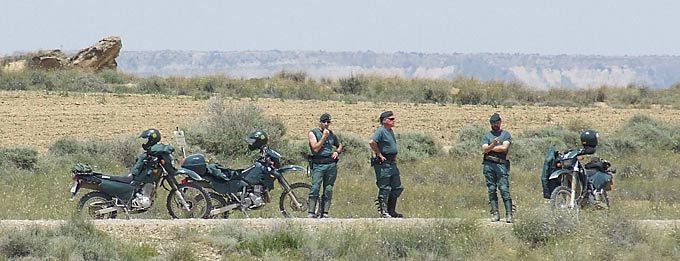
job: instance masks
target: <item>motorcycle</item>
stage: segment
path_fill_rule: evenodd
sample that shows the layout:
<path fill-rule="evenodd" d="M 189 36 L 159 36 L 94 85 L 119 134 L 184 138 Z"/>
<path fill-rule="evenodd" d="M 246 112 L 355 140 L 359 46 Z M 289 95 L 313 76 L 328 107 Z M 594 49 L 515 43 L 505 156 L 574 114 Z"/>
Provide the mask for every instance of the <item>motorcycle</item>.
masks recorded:
<path fill-rule="evenodd" d="M 213 208 L 210 212 L 210 218 L 228 218 L 233 211 L 239 210 L 248 216 L 246 211 L 259 209 L 272 202 L 270 192 L 274 187 L 274 180 L 278 181 L 283 191 L 279 198 L 279 210 L 284 217 L 301 217 L 306 216 L 308 195 L 311 188 L 310 184 L 300 182 L 291 184 L 286 180 L 284 174 L 290 171 L 307 171 L 304 167 L 297 165 L 280 166 L 281 154 L 266 146 L 259 147 L 259 155 L 250 166 L 244 169 L 228 169 L 217 163 L 207 163 L 204 154 L 193 154 L 188 156 L 183 160 L 178 173 L 201 176 L 204 180 L 183 180 L 188 184 L 197 183 L 212 190 L 210 194 Z"/>
<path fill-rule="evenodd" d="M 586 148 L 587 149 L 570 149 L 562 153 L 556 152 L 555 155 L 554 166 L 544 166 L 544 170 L 551 170 L 546 182 L 544 178 L 544 196 L 546 196 L 546 188 L 550 193 L 549 197 L 551 206 L 556 209 L 578 210 L 587 207 L 592 206 L 598 209 L 609 209 L 609 201 L 608 192 L 613 184 L 613 175 L 617 171 L 609 162 L 598 157 L 594 157 L 587 163 L 583 165 L 583 155 L 593 154 L 594 150 Z M 543 164 L 550 164 L 547 159 Z"/>
<path fill-rule="evenodd" d="M 136 176 L 132 173 L 125 175 L 111 175 L 94 171 L 89 165 L 81 164 L 76 164 L 71 168 L 73 184 L 70 190 L 72 201 L 81 188 L 93 190 L 81 197 L 77 205 L 77 210 L 84 218 L 101 219 L 116 218 L 121 210 L 129 220 L 130 214 L 138 214 L 146 212 L 153 207 L 160 186 L 169 191 L 166 202 L 166 206 L 169 213 L 173 218 L 207 218 L 212 207 L 209 193 L 196 183 L 177 183 L 178 175 L 187 173 L 177 173 L 173 164 L 174 160 L 171 153 L 175 150 L 169 145 L 157 144 L 150 148 L 145 157 L 137 160 L 144 160 L 141 170 Z M 185 178 L 198 181 L 202 180 L 201 176 L 188 174 Z"/>

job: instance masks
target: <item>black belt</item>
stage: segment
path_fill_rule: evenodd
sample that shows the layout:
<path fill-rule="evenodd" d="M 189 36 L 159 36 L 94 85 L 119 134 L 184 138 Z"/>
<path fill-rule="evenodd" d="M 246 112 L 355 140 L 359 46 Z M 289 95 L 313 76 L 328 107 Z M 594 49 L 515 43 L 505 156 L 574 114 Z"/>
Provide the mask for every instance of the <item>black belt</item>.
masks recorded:
<path fill-rule="evenodd" d="M 382 155 L 386 158 L 386 162 L 387 161 L 393 162 L 396 161 L 397 156 L 396 152 L 395 154 L 384 154 Z"/>
<path fill-rule="evenodd" d="M 337 159 L 334 159 L 329 156 L 324 156 L 326 157 L 320 156 L 312 156 L 314 157 L 310 157 L 312 163 L 319 164 L 326 164 L 333 163 L 337 162 Z"/>
<path fill-rule="evenodd" d="M 486 154 L 485 153 L 483 159 L 494 163 L 501 164 L 507 164 L 508 162 L 508 160 L 499 157 Z"/>

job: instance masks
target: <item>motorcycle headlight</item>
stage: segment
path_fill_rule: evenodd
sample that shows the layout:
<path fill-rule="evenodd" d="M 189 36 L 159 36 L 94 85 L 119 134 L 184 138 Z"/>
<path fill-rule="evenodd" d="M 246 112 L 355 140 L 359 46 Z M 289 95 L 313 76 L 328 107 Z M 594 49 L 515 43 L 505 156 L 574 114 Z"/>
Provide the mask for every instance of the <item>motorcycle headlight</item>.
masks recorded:
<path fill-rule="evenodd" d="M 567 169 L 571 169 L 573 166 L 575 159 L 571 158 L 573 159 L 565 159 L 561 160 L 562 168 Z"/>

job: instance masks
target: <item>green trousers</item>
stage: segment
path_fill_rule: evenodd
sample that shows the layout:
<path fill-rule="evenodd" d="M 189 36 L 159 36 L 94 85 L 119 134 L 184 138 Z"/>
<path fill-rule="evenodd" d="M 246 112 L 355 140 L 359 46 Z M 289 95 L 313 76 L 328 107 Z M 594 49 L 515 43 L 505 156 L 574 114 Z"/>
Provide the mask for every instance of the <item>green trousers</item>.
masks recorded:
<path fill-rule="evenodd" d="M 323 193 L 320 204 L 323 204 L 323 213 L 327 213 L 329 211 L 333 193 L 333 187 L 336 180 L 337 174 L 337 163 L 333 162 L 332 163 L 320 164 L 314 163 L 313 168 L 311 175 L 311 189 L 309 193 L 309 202 L 316 202 L 319 198 L 322 186 L 323 188 Z M 310 205 L 310 211 L 312 211 L 314 207 Z"/>
<path fill-rule="evenodd" d="M 400 177 L 400 173 L 396 163 L 392 163 L 386 161 L 382 164 L 374 166 L 374 170 L 376 178 L 376 184 L 379 190 L 378 193 L 378 199 L 386 201 L 390 197 L 398 198 L 404 189 L 401 183 Z"/>
<path fill-rule="evenodd" d="M 500 191 L 501 196 L 504 202 L 511 200 L 510 192 L 509 175 L 509 164 L 501 164 L 485 161 L 484 160 L 483 167 L 483 172 L 485 179 L 485 183 L 487 187 L 488 191 L 488 196 L 489 202 L 498 202 L 497 190 Z"/>

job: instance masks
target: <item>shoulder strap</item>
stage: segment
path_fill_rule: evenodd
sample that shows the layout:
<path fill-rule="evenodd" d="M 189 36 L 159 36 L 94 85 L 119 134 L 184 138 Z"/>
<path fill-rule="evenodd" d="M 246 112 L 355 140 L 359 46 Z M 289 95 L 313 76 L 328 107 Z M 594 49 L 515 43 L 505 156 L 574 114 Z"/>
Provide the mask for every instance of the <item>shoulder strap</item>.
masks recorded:
<path fill-rule="evenodd" d="M 311 131 L 315 136 L 317 140 L 317 142 L 319 141 L 322 135 L 321 130 L 318 128 L 314 128 L 316 129 L 312 129 Z"/>

